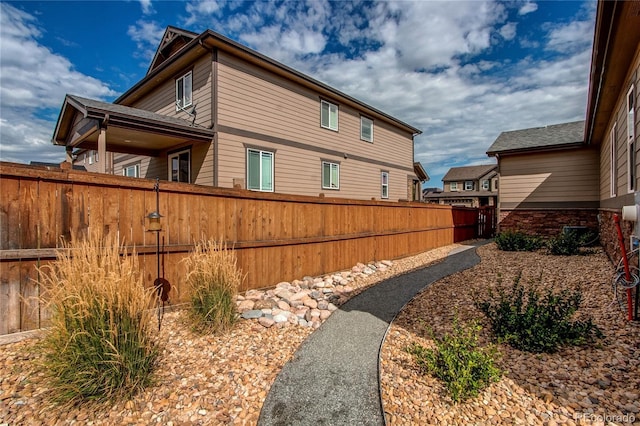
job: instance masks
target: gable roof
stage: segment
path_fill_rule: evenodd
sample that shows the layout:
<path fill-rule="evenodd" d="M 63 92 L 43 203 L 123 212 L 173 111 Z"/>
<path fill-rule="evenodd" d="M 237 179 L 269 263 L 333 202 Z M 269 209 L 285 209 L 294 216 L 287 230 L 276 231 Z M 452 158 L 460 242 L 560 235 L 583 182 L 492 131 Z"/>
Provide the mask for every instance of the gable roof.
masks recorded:
<path fill-rule="evenodd" d="M 497 164 L 493 164 L 489 165 L 481 165 L 473 166 L 455 167 L 451 168 L 444 176 L 442 179 L 443 182 L 453 181 L 474 180 L 478 179 L 488 174 L 497 168 Z"/>
<path fill-rule="evenodd" d="M 584 144 L 584 131 L 585 121 L 579 121 L 513 131 L 502 132 L 487 151 L 490 156 L 498 154 L 568 148 Z"/>
<path fill-rule="evenodd" d="M 170 56 L 150 69 L 146 76 L 114 101 L 117 104 L 130 105 L 152 90 L 157 86 L 163 84 L 198 58 L 205 54 L 211 54 L 218 49 L 232 54 L 269 71 L 316 91 L 322 96 L 326 96 L 342 103 L 348 104 L 357 109 L 363 110 L 377 118 L 390 123 L 414 135 L 421 134 L 421 130 L 375 108 L 332 87 L 243 45 L 214 31 L 207 29 L 176 51 Z M 169 27 L 174 31 L 180 29 Z M 190 33 L 185 30 L 179 30 L 185 33 Z"/>
<path fill-rule="evenodd" d="M 146 74 L 148 74 L 157 67 L 196 37 L 199 34 L 168 25 L 151 62 L 150 66 Z"/>

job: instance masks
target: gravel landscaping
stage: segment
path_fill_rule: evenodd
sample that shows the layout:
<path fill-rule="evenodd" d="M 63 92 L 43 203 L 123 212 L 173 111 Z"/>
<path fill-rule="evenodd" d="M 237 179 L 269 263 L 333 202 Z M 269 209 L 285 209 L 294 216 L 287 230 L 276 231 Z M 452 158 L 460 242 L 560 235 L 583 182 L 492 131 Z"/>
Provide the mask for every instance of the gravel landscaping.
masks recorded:
<path fill-rule="evenodd" d="M 192 333 L 184 321 L 183 312 L 166 313 L 160 335 L 164 348 L 155 385 L 128 401 L 109 405 L 84 404 L 76 407 L 62 407 L 54 405 L 47 398 L 49 392 L 42 381 L 42 374 L 35 366 L 39 359 L 36 346 L 37 338 L 0 346 L 0 425 L 79 424 L 106 425 L 118 424 L 145 425 L 154 423 L 168 425 L 215 424 L 256 424 L 268 391 L 283 365 L 291 358 L 303 340 L 319 325 L 312 321 L 305 322 L 287 321 L 266 324 L 264 319 L 273 319 L 275 307 L 269 305 L 260 318 L 239 321 L 230 333 L 220 336 L 200 336 Z M 394 275 L 443 259 L 456 244 L 392 262 L 390 266 L 369 273 L 363 265 L 356 265 L 349 271 L 342 271 L 350 280 L 347 288 L 335 286 L 333 293 L 340 295 L 333 301 L 338 305 L 370 286 Z M 253 298 L 258 294 L 261 301 L 280 302 L 275 289 L 270 292 L 250 292 Z M 330 274 L 315 283 L 328 282 L 334 274 Z M 242 296 L 238 304 L 244 304 L 251 298 Z M 309 290 L 300 289 L 299 293 L 312 294 Z"/>
<path fill-rule="evenodd" d="M 640 424 L 640 323 L 626 321 L 626 314 L 616 305 L 612 305 L 611 279 L 613 268 L 600 248 L 587 255 L 566 257 L 547 255 L 543 251 L 534 253 L 500 252 L 493 243 L 478 248 L 482 261 L 477 267 L 450 276 L 432 285 L 414 299 L 396 318 L 383 345 L 381 356 L 381 391 L 388 424 L 525 424 L 529 425 L 584 424 Z M 504 374 L 500 381 L 491 385 L 475 399 L 455 405 L 445 393 L 443 385 L 435 379 L 421 374 L 405 348 L 415 342 L 427 347 L 434 347 L 427 328 L 439 336 L 452 330 L 454 314 L 464 323 L 478 318 L 484 326 L 479 339 L 483 345 L 490 342 L 490 329 L 482 313 L 474 307 L 474 300 L 483 299 L 490 288 L 496 289 L 500 278 L 505 286 L 510 287 L 518 271 L 522 271 L 522 282 L 529 285 L 537 280 L 542 288 L 580 290 L 584 298 L 577 316 L 591 316 L 606 337 L 592 345 L 564 348 L 553 354 L 532 354 L 516 350 L 506 345 L 498 345 L 502 356 L 499 365 Z"/>

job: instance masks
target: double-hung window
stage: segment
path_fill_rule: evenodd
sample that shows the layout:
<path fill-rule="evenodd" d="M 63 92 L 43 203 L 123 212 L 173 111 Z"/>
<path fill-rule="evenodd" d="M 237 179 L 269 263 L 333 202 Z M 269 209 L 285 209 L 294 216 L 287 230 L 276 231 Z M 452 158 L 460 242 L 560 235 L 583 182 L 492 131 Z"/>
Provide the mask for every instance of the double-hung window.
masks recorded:
<path fill-rule="evenodd" d="M 617 160 L 617 148 L 616 131 L 616 127 L 617 123 L 615 121 L 610 131 L 609 140 L 610 138 L 610 197 L 617 197 L 617 167 L 618 169 Z"/>
<path fill-rule="evenodd" d="M 389 173 L 385 171 L 384 171 L 382 172 L 381 173 L 381 198 L 386 199 L 390 198 L 389 197 Z"/>
<path fill-rule="evenodd" d="M 635 138 L 635 99 L 634 86 L 631 87 L 627 94 L 627 153 L 628 175 L 628 191 L 633 192 L 636 187 L 636 165 Z"/>
<path fill-rule="evenodd" d="M 176 111 L 180 110 L 192 105 L 192 73 L 190 70 L 189 72 L 177 79 L 176 80 Z"/>
<path fill-rule="evenodd" d="M 184 150 L 169 155 L 168 159 L 169 165 L 169 173 L 168 180 L 174 182 L 183 182 L 190 183 L 190 150 Z"/>
<path fill-rule="evenodd" d="M 465 181 L 464 186 L 464 190 L 466 191 L 470 191 L 474 189 L 474 182 L 472 181 Z"/>
<path fill-rule="evenodd" d="M 322 161 L 322 189 L 339 189 L 339 164 L 326 161 Z"/>
<path fill-rule="evenodd" d="M 336 131 L 338 131 L 338 106 L 324 100 L 321 100 L 321 127 Z"/>
<path fill-rule="evenodd" d="M 370 119 L 366 117 L 362 116 L 361 119 L 361 132 L 360 139 L 369 142 L 373 142 L 373 120 Z"/>
<path fill-rule="evenodd" d="M 122 170 L 123 174 L 123 176 L 132 177 L 140 177 L 140 164 L 131 164 L 133 165 L 124 166 Z"/>
<path fill-rule="evenodd" d="M 247 188 L 250 190 L 268 192 L 273 192 L 274 160 L 274 152 L 248 148 L 247 153 Z"/>
<path fill-rule="evenodd" d="M 458 182 L 450 182 L 450 191 L 458 191 Z"/>
<path fill-rule="evenodd" d="M 490 180 L 486 179 L 482 181 L 482 189 L 485 190 L 490 190 Z"/>

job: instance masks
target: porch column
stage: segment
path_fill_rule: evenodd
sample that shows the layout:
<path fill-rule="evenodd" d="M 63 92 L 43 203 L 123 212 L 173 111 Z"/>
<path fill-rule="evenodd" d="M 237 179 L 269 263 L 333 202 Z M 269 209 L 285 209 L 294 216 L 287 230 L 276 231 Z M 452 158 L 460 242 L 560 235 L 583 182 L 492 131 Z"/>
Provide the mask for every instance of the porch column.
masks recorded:
<path fill-rule="evenodd" d="M 106 173 L 107 169 L 106 146 L 106 128 L 101 126 L 100 131 L 98 138 L 98 173 Z"/>
<path fill-rule="evenodd" d="M 73 164 L 73 147 L 69 146 L 65 146 L 65 162 L 72 166 Z"/>

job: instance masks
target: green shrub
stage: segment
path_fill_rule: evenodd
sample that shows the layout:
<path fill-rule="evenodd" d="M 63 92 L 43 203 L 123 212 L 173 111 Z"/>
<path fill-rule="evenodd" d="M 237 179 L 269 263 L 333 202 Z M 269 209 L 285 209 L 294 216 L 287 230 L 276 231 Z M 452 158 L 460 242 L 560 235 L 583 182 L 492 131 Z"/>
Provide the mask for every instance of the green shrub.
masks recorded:
<path fill-rule="evenodd" d="M 519 231 L 505 231 L 498 234 L 494 240 L 498 248 L 503 251 L 534 251 L 540 249 L 544 245 L 542 240 L 538 237 L 530 236 Z"/>
<path fill-rule="evenodd" d="M 499 339 L 518 349 L 534 353 L 547 352 L 555 352 L 561 345 L 578 345 L 586 343 L 602 335 L 598 327 L 589 319 L 582 321 L 572 321 L 571 319 L 580 306 L 581 296 L 578 291 L 571 293 L 565 289 L 557 295 L 549 290 L 541 296 L 533 287 L 527 291 L 521 283 L 521 273 L 515 279 L 510 292 L 506 293 L 504 289 L 500 287 L 497 300 L 491 300 L 493 293 L 489 294 L 490 299 L 475 304 L 489 319 L 493 332 Z"/>
<path fill-rule="evenodd" d="M 557 255 L 569 256 L 579 254 L 582 241 L 575 232 L 562 232 L 555 237 L 550 238 L 547 243 L 550 254 Z"/>
<path fill-rule="evenodd" d="M 408 353 L 412 354 L 419 368 L 425 373 L 432 374 L 443 382 L 453 401 L 458 402 L 477 396 L 480 391 L 492 383 L 500 379 L 501 373 L 495 364 L 495 359 L 498 355 L 495 346 L 491 345 L 484 348 L 478 346 L 478 332 L 482 329 L 475 321 L 465 327 L 461 326 L 456 318 L 452 334 L 446 334 L 441 338 L 434 337 L 437 349 L 429 349 L 415 343 L 406 349 Z"/>
<path fill-rule="evenodd" d="M 231 329 L 237 318 L 235 297 L 244 277 L 237 267 L 237 259 L 234 251 L 213 240 L 198 242 L 188 257 L 184 259 L 188 272 L 186 278 L 189 290 L 190 304 L 189 314 L 194 330 L 202 333 L 213 332 L 221 332 Z"/>
<path fill-rule="evenodd" d="M 136 254 L 120 256 L 120 251 L 124 250 L 116 237 L 103 237 L 95 234 L 83 241 L 75 239 L 58 252 L 58 258 L 51 265 L 40 268 L 43 283 L 47 289 L 42 296 L 51 313 L 51 325 L 41 343 L 44 371 L 51 387 L 53 399 L 62 402 L 74 403 L 83 400 L 103 401 L 128 398 L 151 383 L 159 352 L 154 332 L 153 312 L 149 309 L 155 299 L 154 288 L 144 288 Z"/>

